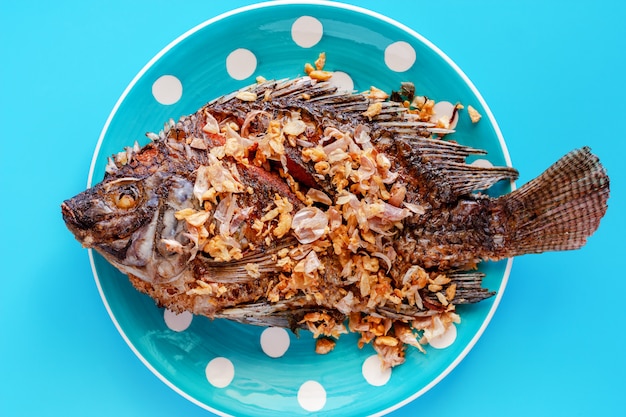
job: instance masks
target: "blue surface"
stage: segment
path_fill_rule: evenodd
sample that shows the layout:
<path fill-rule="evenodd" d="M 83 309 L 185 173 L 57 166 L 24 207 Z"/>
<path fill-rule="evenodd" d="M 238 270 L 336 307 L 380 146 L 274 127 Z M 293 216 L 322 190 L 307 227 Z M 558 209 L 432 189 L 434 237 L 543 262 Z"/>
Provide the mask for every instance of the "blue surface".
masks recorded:
<path fill-rule="evenodd" d="M 420 415 L 458 416 L 543 415 L 622 415 L 623 376 L 626 371 L 626 311 L 619 299 L 626 289 L 620 262 L 624 257 L 623 237 L 626 233 L 622 123 L 626 114 L 626 55 L 626 6 L 619 1 L 571 2 L 472 2 L 356 1 L 351 3 L 382 13 L 416 30 L 448 54 L 474 82 L 493 111 L 505 138 L 515 167 L 521 171 L 520 184 L 535 176 L 571 148 L 589 144 L 607 167 L 613 185 L 608 214 L 586 247 L 580 251 L 516 258 L 508 286 L 496 315 L 477 345 L 454 371 L 425 395 L 390 415 Z M 87 254 L 66 230 L 60 217 L 59 202 L 84 188 L 95 142 L 115 102 L 136 73 L 163 47 L 188 29 L 215 15 L 250 2 L 110 2 L 94 5 L 61 1 L 54 3 L 18 2 L 0 5 L 0 118 L 4 128 L 0 144 L 0 178 L 2 202 L 0 253 L 5 264 L 0 302 L 0 373 L 5 384 L 0 393 L 0 415 L 15 416 L 140 416 L 208 416 L 212 415 L 175 393 L 143 366 L 121 338 L 105 310 L 92 277 Z"/>

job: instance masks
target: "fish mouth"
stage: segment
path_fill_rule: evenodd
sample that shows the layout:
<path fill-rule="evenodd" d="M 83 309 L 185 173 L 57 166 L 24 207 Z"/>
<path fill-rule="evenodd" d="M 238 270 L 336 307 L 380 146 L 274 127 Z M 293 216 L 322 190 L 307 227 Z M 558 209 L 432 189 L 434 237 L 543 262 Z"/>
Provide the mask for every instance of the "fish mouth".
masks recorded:
<path fill-rule="evenodd" d="M 79 242 L 85 247 L 91 247 L 91 240 L 88 235 L 88 231 L 84 224 L 80 219 L 76 211 L 72 207 L 72 203 L 71 199 L 62 202 L 61 207 L 62 216 L 65 223 L 67 227 L 72 233 Z"/>
<path fill-rule="evenodd" d="M 70 200 L 65 200 L 61 205 L 61 210 L 63 219 L 70 231 L 76 235 L 80 229 L 80 223 L 76 215 L 76 211 L 71 208 Z"/>
<path fill-rule="evenodd" d="M 75 224 L 76 222 L 76 217 L 74 211 L 73 211 L 68 203 L 68 199 L 67 201 L 62 202 L 61 207 L 62 215 L 65 222 L 66 223 L 71 224 Z"/>

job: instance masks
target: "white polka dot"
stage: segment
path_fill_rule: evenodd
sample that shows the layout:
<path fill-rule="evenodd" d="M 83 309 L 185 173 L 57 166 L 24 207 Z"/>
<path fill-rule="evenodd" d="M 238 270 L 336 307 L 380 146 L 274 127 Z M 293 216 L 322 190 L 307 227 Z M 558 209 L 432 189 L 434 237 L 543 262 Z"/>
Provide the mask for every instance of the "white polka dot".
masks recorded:
<path fill-rule="evenodd" d="M 429 343 L 433 348 L 439 349 L 443 349 L 448 347 L 453 344 L 457 336 L 457 332 L 456 328 L 454 324 L 450 324 L 447 330 L 441 335 L 430 340 Z"/>
<path fill-rule="evenodd" d="M 164 320 L 168 328 L 174 331 L 179 332 L 186 330 L 190 325 L 193 318 L 193 314 L 187 311 L 183 311 L 183 312 L 179 314 L 172 311 L 168 309 L 165 309 L 164 314 Z"/>
<path fill-rule="evenodd" d="M 392 70 L 396 72 L 404 72 L 411 68 L 415 62 L 416 58 L 416 53 L 413 47 L 408 43 L 403 41 L 399 41 L 389 45 L 385 50 L 384 55 L 385 64 Z"/>
<path fill-rule="evenodd" d="M 337 87 L 338 91 L 347 92 L 352 92 L 354 89 L 354 83 L 351 77 L 347 73 L 339 71 L 333 71 L 331 79 L 330 77 L 329 83 L 336 87 Z"/>
<path fill-rule="evenodd" d="M 309 48 L 314 46 L 321 40 L 323 33 L 323 24 L 317 19 L 310 16 L 302 16 L 293 23 L 291 30 L 291 34 L 292 38 L 297 45 L 304 48 Z"/>
<path fill-rule="evenodd" d="M 431 121 L 435 123 L 439 120 L 443 118 L 446 122 L 450 121 L 449 128 L 454 129 L 457 124 L 459 115 L 458 110 L 455 114 L 454 110 L 456 105 L 450 102 L 446 101 L 441 101 L 436 103 L 433 107 L 433 113 L 431 116 Z M 450 120 L 450 119 L 454 113 L 454 117 L 451 122 Z"/>
<path fill-rule="evenodd" d="M 382 365 L 382 361 L 378 355 L 372 355 L 367 358 L 363 363 L 362 368 L 362 373 L 367 382 L 371 385 L 376 386 L 382 386 L 386 384 L 389 380 L 392 372 L 391 368 L 384 369 Z"/>
<path fill-rule="evenodd" d="M 169 105 L 174 104 L 179 101 L 182 96 L 183 88 L 181 81 L 173 75 L 163 75 L 154 82 L 152 86 L 152 93 L 155 99 L 160 103 L 164 105 Z"/>
<path fill-rule="evenodd" d="M 257 68 L 257 60 L 255 55 L 249 49 L 240 48 L 231 52 L 226 59 L 226 68 L 229 75 L 236 80 L 242 80 L 251 76 Z"/>
<path fill-rule="evenodd" d="M 470 164 L 470 165 L 483 168 L 489 168 L 493 167 L 493 164 L 489 161 L 485 159 L 477 159 Z"/>
<path fill-rule="evenodd" d="M 326 402 L 326 392 L 322 385 L 315 381 L 309 380 L 301 385 L 298 391 L 297 398 L 300 405 L 305 410 L 313 412 L 321 410 L 324 406 Z"/>
<path fill-rule="evenodd" d="M 206 377 L 209 383 L 217 388 L 223 388 L 229 385 L 233 380 L 235 372 L 233 363 L 229 359 L 222 357 L 216 357 L 207 364 L 205 371 Z"/>
<path fill-rule="evenodd" d="M 290 340 L 288 332 L 285 329 L 277 327 L 269 327 L 262 332 L 260 339 L 261 346 L 264 353 L 273 358 L 277 358 L 283 356 L 290 346 Z"/>

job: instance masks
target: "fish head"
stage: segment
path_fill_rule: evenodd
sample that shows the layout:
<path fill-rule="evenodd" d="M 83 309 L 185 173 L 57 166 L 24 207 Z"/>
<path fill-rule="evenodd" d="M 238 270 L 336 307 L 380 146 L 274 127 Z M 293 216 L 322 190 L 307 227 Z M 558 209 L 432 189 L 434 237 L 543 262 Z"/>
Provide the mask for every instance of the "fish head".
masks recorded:
<path fill-rule="evenodd" d="M 160 283 L 174 280 L 185 268 L 191 253 L 181 251 L 177 253 L 166 250 L 161 242 L 165 239 L 185 239 L 183 227 L 174 217 L 175 212 L 192 204 L 193 184 L 184 178 L 170 176 L 163 173 L 158 173 L 143 177 L 107 177 L 102 182 L 63 202 L 61 206 L 63 218 L 68 228 L 85 248 L 93 248 L 124 274 L 132 274 L 150 283 Z"/>
<path fill-rule="evenodd" d="M 79 241 L 86 247 L 91 248 L 98 244 L 107 243 L 114 244 L 127 240 L 135 231 L 143 226 L 149 219 L 156 206 L 156 196 L 149 197 L 144 189 L 141 178 L 125 177 L 110 180 L 106 180 L 63 202 L 62 207 L 62 213 L 65 223 Z"/>

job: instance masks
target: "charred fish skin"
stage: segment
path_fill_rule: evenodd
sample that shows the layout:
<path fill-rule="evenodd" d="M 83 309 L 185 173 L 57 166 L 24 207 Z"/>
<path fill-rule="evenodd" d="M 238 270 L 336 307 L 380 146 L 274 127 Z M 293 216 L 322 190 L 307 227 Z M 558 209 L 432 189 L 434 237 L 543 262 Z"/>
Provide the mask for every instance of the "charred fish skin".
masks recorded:
<path fill-rule="evenodd" d="M 128 277 L 136 288 L 152 297 L 160 307 L 246 323 L 310 329 L 317 335 L 337 336 L 346 330 L 343 321 L 347 318 L 350 330 L 361 333 L 363 344 L 372 342 L 390 366 L 400 363 L 405 342 L 421 349 L 413 331 L 422 332 L 426 342 L 442 324 L 457 320 L 454 305 L 478 302 L 494 294 L 481 286 L 482 275 L 472 271 L 480 262 L 545 251 L 580 248 L 597 227 L 608 206 L 609 180 L 604 168 L 587 147 L 571 152 L 533 181 L 504 196 L 493 198 L 481 193 L 499 181 L 517 179 L 517 170 L 507 167 L 479 167 L 465 163 L 468 156 L 485 152 L 433 136 L 449 133 L 417 119 L 398 103 L 373 99 L 365 95 L 338 92 L 331 84 L 303 78 L 258 84 L 214 100 L 191 115 L 167 123 L 159 134 L 148 134 L 153 141 L 142 148 L 135 146 L 111 158 L 102 182 L 62 204 L 63 219 L 83 246 L 95 249 Z"/>

